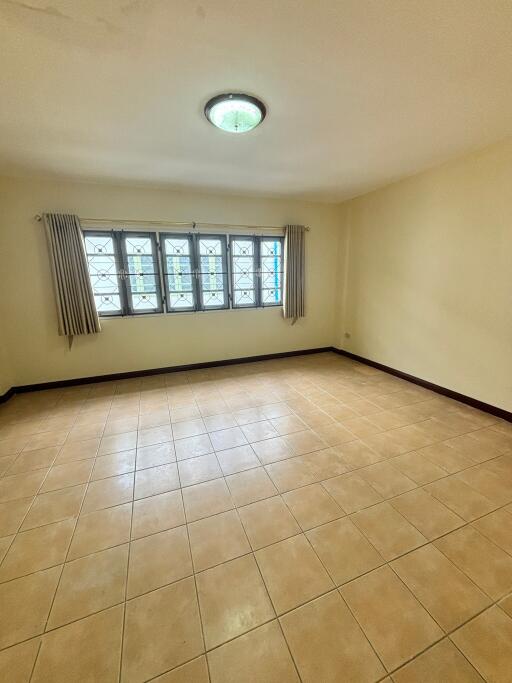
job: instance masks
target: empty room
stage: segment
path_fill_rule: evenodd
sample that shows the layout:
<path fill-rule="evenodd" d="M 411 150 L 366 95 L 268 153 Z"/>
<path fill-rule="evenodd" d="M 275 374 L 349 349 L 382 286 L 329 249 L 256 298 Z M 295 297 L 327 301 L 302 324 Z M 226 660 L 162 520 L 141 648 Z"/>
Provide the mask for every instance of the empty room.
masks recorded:
<path fill-rule="evenodd" d="M 512 683 L 512 3 L 501 0 L 0 0 L 0 682 L 14 683 Z"/>

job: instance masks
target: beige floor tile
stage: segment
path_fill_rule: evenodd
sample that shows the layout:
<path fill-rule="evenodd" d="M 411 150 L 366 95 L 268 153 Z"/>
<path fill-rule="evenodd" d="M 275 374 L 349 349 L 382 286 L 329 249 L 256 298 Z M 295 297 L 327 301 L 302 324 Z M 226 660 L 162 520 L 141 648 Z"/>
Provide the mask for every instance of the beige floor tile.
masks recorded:
<path fill-rule="evenodd" d="M 126 450 L 131 450 L 137 447 L 137 432 L 134 431 L 108 436 L 102 438 L 99 446 L 98 455 L 105 455 L 110 453 L 114 453 Z"/>
<path fill-rule="evenodd" d="M 98 480 L 90 483 L 87 489 L 82 509 L 83 514 L 129 502 L 133 499 L 134 473 L 127 474 Z"/>
<path fill-rule="evenodd" d="M 252 547 L 255 550 L 297 534 L 301 531 L 299 527 L 280 496 L 276 496 L 249 505 L 239 509 L 240 517 Z"/>
<path fill-rule="evenodd" d="M 332 589 L 334 585 L 314 551 L 304 535 L 298 535 L 272 545 L 256 552 L 256 558 L 275 609 L 278 615 L 295 608 Z"/>
<path fill-rule="evenodd" d="M 433 545 L 429 545 L 419 549 L 393 562 L 391 566 L 417 598 L 446 632 L 453 630 L 488 606 L 492 601 L 464 574 Z"/>
<path fill-rule="evenodd" d="M 135 480 L 134 499 L 139 499 L 178 489 L 180 485 L 177 464 L 175 463 L 170 463 L 160 466 L 139 470 L 135 474 Z"/>
<path fill-rule="evenodd" d="M 512 557 L 506 553 L 471 526 L 453 532 L 446 536 L 434 542 L 434 545 L 465 573 L 488 595 L 495 600 L 499 599 L 512 590 Z"/>
<path fill-rule="evenodd" d="M 16 500 L 36 495 L 48 472 L 47 468 L 26 473 L 9 476 L 4 476 L 0 481 L 0 503 Z"/>
<path fill-rule="evenodd" d="M 100 438 L 95 438 L 77 442 L 71 442 L 64 445 L 60 451 L 55 461 L 55 465 L 89 459 L 96 457 L 100 444 Z"/>
<path fill-rule="evenodd" d="M 277 494 L 276 488 L 263 467 L 258 467 L 226 477 L 226 482 L 230 490 L 233 499 L 237 507 L 245 505 Z"/>
<path fill-rule="evenodd" d="M 32 503 L 33 498 L 31 497 L 11 501 L 4 503 L 0 503 L 0 537 L 6 536 L 17 532 L 22 522 Z"/>
<path fill-rule="evenodd" d="M 416 484 L 397 469 L 387 462 L 380 462 L 361 469 L 358 473 L 364 479 L 385 499 L 402 494 L 412 489 L 416 488 Z"/>
<path fill-rule="evenodd" d="M 122 671 L 121 680 L 127 682 L 144 681 L 163 673 L 200 655 L 204 650 L 196 592 L 193 578 L 188 578 L 129 601 L 126 606 Z"/>
<path fill-rule="evenodd" d="M 10 438 L 0 440 L 0 457 L 11 455 L 15 455 L 21 452 L 28 442 L 30 437 L 28 436 L 17 436 Z"/>
<path fill-rule="evenodd" d="M 500 608 L 504 610 L 508 615 L 512 617 L 512 593 L 499 603 Z"/>
<path fill-rule="evenodd" d="M 85 483 L 89 480 L 95 461 L 94 459 L 87 459 L 53 466 L 50 470 L 40 489 L 40 493 L 56 490 Z"/>
<path fill-rule="evenodd" d="M 190 437 L 178 440 L 174 443 L 177 460 L 181 460 L 208 454 L 213 452 L 213 447 L 208 433 L 196 436 Z"/>
<path fill-rule="evenodd" d="M 462 627 L 451 636 L 456 645 L 485 680 L 495 683 L 508 683 L 510 679 L 512 656 L 512 619 L 497 607 L 493 607 Z"/>
<path fill-rule="evenodd" d="M 216 455 L 214 453 L 206 455 L 179 461 L 178 466 L 180 482 L 182 487 L 193 485 L 221 477 L 223 476 Z"/>
<path fill-rule="evenodd" d="M 239 683 L 243 681 L 259 681 L 267 683 L 298 683 L 299 680 L 287 646 L 278 623 L 274 621 L 257 628 L 214 650 L 208 654 L 209 665 L 212 683 Z"/>
<path fill-rule="evenodd" d="M 287 459 L 293 456 L 295 454 L 282 437 L 277 437 L 279 438 L 270 439 L 255 443 L 252 446 L 261 463 L 267 464 Z"/>
<path fill-rule="evenodd" d="M 320 484 L 314 484 L 282 494 L 283 499 L 293 515 L 303 530 L 307 530 L 328 522 L 343 516 L 345 513 L 335 501 Z"/>
<path fill-rule="evenodd" d="M 170 411 L 172 423 L 192 420 L 200 418 L 201 414 L 199 408 L 193 403 L 186 405 L 182 405 L 174 408 Z"/>
<path fill-rule="evenodd" d="M 318 482 L 325 478 L 318 468 L 314 466 L 310 456 L 317 456 L 320 451 L 315 452 L 317 453 L 294 457 L 281 461 L 266 465 L 266 470 L 279 492 L 284 492 Z"/>
<path fill-rule="evenodd" d="M 72 560 L 117 545 L 128 542 L 130 538 L 130 528 L 132 513 L 132 503 L 97 511 L 81 516 L 78 521 L 67 559 Z"/>
<path fill-rule="evenodd" d="M 244 445 L 235 448 L 219 451 L 216 455 L 221 468 L 224 475 L 229 475 L 244 471 L 261 465 L 261 464 L 251 445 Z"/>
<path fill-rule="evenodd" d="M 266 420 L 248 424 L 241 427 L 241 429 L 248 443 L 252 443 L 272 438 L 276 438 L 279 434 L 270 421 Z"/>
<path fill-rule="evenodd" d="M 129 473 L 135 471 L 136 450 L 124 451 L 103 456 L 97 456 L 91 478 L 92 481 L 109 477 L 113 477 Z"/>
<path fill-rule="evenodd" d="M 374 451 L 361 440 L 357 440 L 339 445 L 337 448 L 342 458 L 348 469 L 358 469 L 378 462 L 383 460 L 383 456 Z"/>
<path fill-rule="evenodd" d="M 289 448 L 290 448 L 294 455 L 301 455 L 319 450 L 324 448 L 328 445 L 321 437 L 311 430 L 305 430 L 307 431 L 296 432 L 292 434 L 282 437 Z"/>
<path fill-rule="evenodd" d="M 432 540 L 441 536 L 465 524 L 465 521 L 435 498 L 422 489 L 417 489 L 397 497 L 390 501 L 391 505 L 399 512 L 428 539 Z"/>
<path fill-rule="evenodd" d="M 284 416 L 278 417 L 271 419 L 271 424 L 280 436 L 282 436 L 296 432 L 307 430 L 308 426 L 302 419 L 295 415 L 286 415 Z"/>
<path fill-rule="evenodd" d="M 7 536 L 0 538 L 0 565 L 2 561 L 5 555 L 6 555 L 11 543 L 14 538 L 14 535 L 10 535 L 12 536 Z"/>
<path fill-rule="evenodd" d="M 170 442 L 168 442 L 137 448 L 136 469 L 138 470 L 158 466 L 176 461 L 176 456 L 174 444 Z"/>
<path fill-rule="evenodd" d="M 206 433 L 207 430 L 204 421 L 200 418 L 196 419 L 188 420 L 173 423 L 172 430 L 174 439 L 177 440 L 200 435 Z"/>
<path fill-rule="evenodd" d="M 18 474 L 49 467 L 52 465 L 61 447 L 57 446 L 58 447 L 50 447 L 37 450 L 23 452 L 18 455 L 8 471 L 8 475 Z"/>
<path fill-rule="evenodd" d="M 210 433 L 210 437 L 214 450 L 218 451 L 243 445 L 248 443 L 246 438 L 240 427 L 234 427 L 227 429 Z"/>
<path fill-rule="evenodd" d="M 340 589 L 342 595 L 381 659 L 389 671 L 403 664 L 433 643 L 442 636 L 442 631 L 413 595 L 389 567 L 382 567 L 351 582 Z"/>
<path fill-rule="evenodd" d="M 341 681 L 349 681 L 353 683 L 373 683 L 383 677 L 385 671 L 360 628 L 338 593 L 332 592 L 309 603 L 285 615 L 280 619 L 286 639 L 296 663 L 302 680 L 306 683 L 337 683 Z"/>
<path fill-rule="evenodd" d="M 383 558 L 358 529 L 347 517 L 334 521 L 312 530 L 306 534 L 320 559 L 334 581 L 338 586 L 376 568 L 384 563 Z"/>
<path fill-rule="evenodd" d="M 490 500 L 495 506 L 509 504 L 512 500 L 512 488 L 509 481 L 498 474 L 492 471 L 485 464 L 473 467 L 458 473 L 457 478 L 464 482 Z"/>
<path fill-rule="evenodd" d="M 262 410 L 267 419 L 271 420 L 286 416 L 293 415 L 291 408 L 284 402 L 279 402 L 266 405 L 262 406 Z"/>
<path fill-rule="evenodd" d="M 171 443 L 173 439 L 173 430 L 170 424 L 167 425 L 159 426 L 148 429 L 139 429 L 137 439 L 137 447 L 140 448 L 167 443 Z"/>
<path fill-rule="evenodd" d="M 356 436 L 351 432 L 343 427 L 340 423 L 329 424 L 315 427 L 315 433 L 324 441 L 327 446 L 335 446 L 356 440 Z"/>
<path fill-rule="evenodd" d="M 122 606 L 118 606 L 72 623 L 49 633 L 44 636 L 32 679 L 34 683 L 45 683 L 50 680 L 54 683 L 68 683 L 72 681 L 100 681 L 107 683 L 118 682 L 121 651 L 123 612 Z"/>
<path fill-rule="evenodd" d="M 187 530 L 185 526 L 181 526 L 165 531 L 131 542 L 129 567 L 127 597 L 131 598 L 192 575 L 192 564 Z"/>
<path fill-rule="evenodd" d="M 237 426 L 236 420 L 231 413 L 220 413 L 220 414 L 209 416 L 204 418 L 204 423 L 208 432 L 218 431 L 230 428 Z"/>
<path fill-rule="evenodd" d="M 34 450 L 47 447 L 56 446 L 61 446 L 65 441 L 68 434 L 68 430 L 61 430 L 55 431 L 51 430 L 31 435 L 26 444 L 24 449 L 25 451 Z"/>
<path fill-rule="evenodd" d="M 449 474 L 454 474 L 474 464 L 474 461 L 464 453 L 461 452 L 447 443 L 437 443 L 418 450 L 417 453 L 421 456 L 426 458 Z"/>
<path fill-rule="evenodd" d="M 384 502 L 352 515 L 351 519 L 375 547 L 384 558 L 389 561 L 427 542 L 426 538 L 398 512 L 394 509 L 390 503 Z"/>
<path fill-rule="evenodd" d="M 494 510 L 497 506 L 491 501 L 459 479 L 456 475 L 440 480 L 426 486 L 425 490 L 443 503 L 461 517 L 467 521 L 471 521 Z"/>
<path fill-rule="evenodd" d="M 118 419 L 107 419 L 104 431 L 102 436 L 111 436 L 113 435 L 131 432 L 137 430 L 139 421 L 138 416 L 129 417 Z"/>
<path fill-rule="evenodd" d="M 472 526 L 494 543 L 499 546 L 509 554 L 512 555 L 512 515 L 505 510 L 501 509 L 491 513 L 473 522 Z"/>
<path fill-rule="evenodd" d="M 213 648 L 254 628 L 273 618 L 275 614 L 253 555 L 247 555 L 241 558 L 235 559 L 196 575 L 197 585 L 206 645 L 207 649 Z"/>
<path fill-rule="evenodd" d="M 0 649 L 9 646 L 40 634 L 44 631 L 45 626 L 60 575 L 61 567 L 53 568 L 0 584 Z"/>
<path fill-rule="evenodd" d="M 420 451 L 413 451 L 396 457 L 390 460 L 391 464 L 419 486 L 430 483 L 446 476 L 447 472 L 439 466 L 426 457 L 422 455 Z"/>
<path fill-rule="evenodd" d="M 41 494 L 35 497 L 33 504 L 23 522 L 21 529 L 22 531 L 63 520 L 72 517 L 77 517 L 79 513 L 81 504 L 85 494 L 86 486 L 84 485 L 77 486 Z"/>
<path fill-rule="evenodd" d="M 128 543 L 84 557 L 65 564 L 62 576 L 57 591 L 48 622 L 48 629 L 52 629 L 84 617 L 117 604 L 123 602 L 125 597 L 126 578 L 128 558 Z"/>
<path fill-rule="evenodd" d="M 236 421 L 237 425 L 241 426 L 255 422 L 267 419 L 264 410 L 261 408 L 245 408 L 234 411 L 233 415 Z"/>
<path fill-rule="evenodd" d="M 199 519 L 230 510 L 234 507 L 229 491 L 224 479 L 219 479 L 199 484 L 183 489 L 183 498 L 185 509 L 186 518 L 189 523 Z"/>
<path fill-rule="evenodd" d="M 204 655 L 152 680 L 155 683 L 210 683 L 206 658 Z"/>
<path fill-rule="evenodd" d="M 251 548 L 237 514 L 235 511 L 229 511 L 188 524 L 191 548 L 195 571 L 201 571 L 250 552 Z"/>
<path fill-rule="evenodd" d="M 448 683 L 484 683 L 482 678 L 449 639 L 445 639 L 428 650 L 393 674 L 393 682 L 398 683 L 416 683 L 439 682 L 443 681 Z"/>
<path fill-rule="evenodd" d="M 328 492 L 336 501 L 347 514 L 352 513 L 380 502 L 383 500 L 381 495 L 366 481 L 358 474 L 352 474 L 350 473 L 341 475 L 323 482 L 322 483 Z"/>
<path fill-rule="evenodd" d="M 78 424 L 71 429 L 67 438 L 67 442 L 79 441 L 86 440 L 90 438 L 97 438 L 102 436 L 105 428 L 105 421 L 98 422 L 92 422 L 85 424 Z"/>
<path fill-rule="evenodd" d="M 0 680 L 10 683 L 29 683 L 36 658 L 39 650 L 41 638 L 35 638 L 33 639 L 13 646 L 0 652 Z"/>
<path fill-rule="evenodd" d="M 0 567 L 0 581 L 5 581 L 60 564 L 64 562 L 74 529 L 75 520 L 71 519 L 40 527 L 20 533 L 15 538 Z"/>
<path fill-rule="evenodd" d="M 172 491 L 147 498 L 135 501 L 133 507 L 132 538 L 140 538 L 147 535 L 185 524 L 185 518 L 181 491 Z"/>

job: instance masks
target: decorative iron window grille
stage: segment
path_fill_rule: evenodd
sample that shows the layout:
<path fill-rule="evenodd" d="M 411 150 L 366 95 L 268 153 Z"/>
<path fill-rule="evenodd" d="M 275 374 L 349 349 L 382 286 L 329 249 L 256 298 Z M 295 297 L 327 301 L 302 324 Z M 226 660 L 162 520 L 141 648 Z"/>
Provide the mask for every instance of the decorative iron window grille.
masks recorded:
<path fill-rule="evenodd" d="M 183 312 L 276 306 L 282 305 L 283 255 L 283 240 L 282 236 L 228 235 L 220 234 L 135 232 L 119 230 L 113 231 L 101 231 L 85 230 L 84 235 L 90 277 L 98 313 L 103 316 L 119 316 L 169 312 Z"/>

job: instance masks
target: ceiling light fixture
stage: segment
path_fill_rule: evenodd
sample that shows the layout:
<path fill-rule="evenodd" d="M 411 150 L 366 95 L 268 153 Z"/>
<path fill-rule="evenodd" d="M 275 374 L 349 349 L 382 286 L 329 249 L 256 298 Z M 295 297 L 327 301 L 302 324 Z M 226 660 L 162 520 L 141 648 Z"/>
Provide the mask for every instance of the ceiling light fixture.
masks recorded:
<path fill-rule="evenodd" d="M 234 133 L 244 133 L 253 129 L 261 123 L 266 115 L 266 107 L 259 99 L 245 94 L 232 94 L 221 94 L 209 100 L 206 105 L 204 111 L 206 118 L 215 126 L 227 132 Z"/>

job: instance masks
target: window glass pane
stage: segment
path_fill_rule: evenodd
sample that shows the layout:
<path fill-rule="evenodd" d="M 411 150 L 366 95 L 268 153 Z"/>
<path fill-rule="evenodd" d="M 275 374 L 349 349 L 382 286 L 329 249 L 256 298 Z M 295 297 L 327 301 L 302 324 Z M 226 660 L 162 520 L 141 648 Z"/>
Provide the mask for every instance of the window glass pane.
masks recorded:
<path fill-rule="evenodd" d="M 202 304 L 203 308 L 218 308 L 227 306 L 227 277 L 225 247 L 225 239 L 211 236 L 199 236 L 198 244 L 199 258 L 199 279 L 200 283 Z"/>
<path fill-rule="evenodd" d="M 253 238 L 235 237 L 231 242 L 232 281 L 233 285 L 233 304 L 236 307 L 251 306 L 256 306 L 256 290 L 255 251 L 255 242 Z"/>
<path fill-rule="evenodd" d="M 119 294 L 107 294 L 99 295 L 95 294 L 94 297 L 97 311 L 101 314 L 112 313 L 116 313 L 120 312 L 121 308 L 121 303 Z"/>
<path fill-rule="evenodd" d="M 111 234 L 100 235 L 88 233 L 84 235 L 89 273 L 97 310 L 101 314 L 111 314 L 120 313 L 122 309 L 114 243 Z"/>
<path fill-rule="evenodd" d="M 191 242 L 188 236 L 176 235 L 178 236 L 167 236 L 163 241 L 165 278 L 168 290 L 168 305 L 170 310 L 193 310 L 195 307 L 194 284 L 192 269 L 191 252 Z"/>
<path fill-rule="evenodd" d="M 276 305 L 281 303 L 282 299 L 282 239 L 262 238 L 260 242 L 261 289 L 261 301 L 262 305 Z"/>
<path fill-rule="evenodd" d="M 161 309 L 158 293 L 159 277 L 154 251 L 154 242 L 152 234 L 145 236 L 128 234 L 123 235 L 126 259 L 127 279 L 126 283 L 130 294 L 131 307 L 134 312 L 141 312 Z"/>

